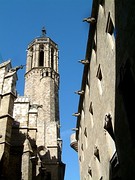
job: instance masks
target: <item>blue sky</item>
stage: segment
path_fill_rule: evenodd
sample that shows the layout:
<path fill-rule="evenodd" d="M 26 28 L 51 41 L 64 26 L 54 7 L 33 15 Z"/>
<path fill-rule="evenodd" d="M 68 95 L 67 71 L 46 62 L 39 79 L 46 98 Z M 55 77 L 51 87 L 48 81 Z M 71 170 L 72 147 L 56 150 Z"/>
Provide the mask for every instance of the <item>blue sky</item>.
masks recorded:
<path fill-rule="evenodd" d="M 11 59 L 13 66 L 21 65 L 26 63 L 26 53 L 27 45 L 36 37 L 41 35 L 41 30 L 44 25 L 47 32 L 47 36 L 57 43 L 59 48 L 59 62 L 60 84 L 60 89 L 59 93 L 60 97 L 60 109 L 61 131 L 61 136 L 63 140 L 63 150 L 62 157 L 63 161 L 66 165 L 65 180 L 79 180 L 79 171 L 78 158 L 77 154 L 74 150 L 70 148 L 70 135 L 72 134 L 72 130 L 70 130 L 76 126 L 76 118 L 71 115 L 75 112 L 77 112 L 78 106 L 79 96 L 73 93 L 81 88 L 81 84 L 83 69 L 83 65 L 77 62 L 85 57 L 86 48 L 89 26 L 87 23 L 82 22 L 83 18 L 90 16 L 91 12 L 91 0 L 0 0 L 0 61 Z M 18 78 L 17 87 L 19 95 L 23 95 L 25 69 L 18 72 Z"/>

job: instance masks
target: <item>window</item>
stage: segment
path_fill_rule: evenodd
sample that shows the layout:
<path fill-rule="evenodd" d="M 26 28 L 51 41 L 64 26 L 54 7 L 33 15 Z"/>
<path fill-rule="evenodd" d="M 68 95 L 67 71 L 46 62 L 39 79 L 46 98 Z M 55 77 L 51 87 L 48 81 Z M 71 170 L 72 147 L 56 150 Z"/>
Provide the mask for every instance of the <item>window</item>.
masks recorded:
<path fill-rule="evenodd" d="M 39 59 L 39 66 L 44 66 L 44 46 L 42 45 L 40 46 Z"/>
<path fill-rule="evenodd" d="M 48 76 L 48 71 L 46 71 L 46 76 Z"/>
<path fill-rule="evenodd" d="M 110 16 L 110 11 L 108 14 L 107 26 L 106 27 L 106 32 L 110 34 L 111 35 L 112 35 L 114 30 L 114 26 L 112 20 Z"/>
<path fill-rule="evenodd" d="M 82 143 L 81 145 L 81 153 L 82 161 L 84 161 L 84 148 Z"/>
<path fill-rule="evenodd" d="M 33 46 L 30 50 L 30 54 L 31 58 L 30 65 L 31 67 L 29 68 L 32 68 L 33 60 Z"/>
<path fill-rule="evenodd" d="M 99 63 L 97 74 L 96 76 L 101 82 L 102 78 L 102 74 L 100 64 Z"/>
<path fill-rule="evenodd" d="M 93 116 L 93 110 L 92 101 L 90 104 L 89 111 Z"/>
<path fill-rule="evenodd" d="M 106 29 L 106 33 L 110 33 L 109 34 L 114 36 L 115 39 L 116 37 L 116 28 L 114 26 L 112 19 L 110 15 L 110 11 L 108 14 L 107 24 Z"/>
<path fill-rule="evenodd" d="M 93 115 L 93 106 L 91 101 L 90 104 L 89 110 L 90 114 L 91 126 L 93 127 L 94 126 Z"/>
<path fill-rule="evenodd" d="M 94 149 L 94 153 L 95 157 L 98 159 L 99 163 L 100 161 L 99 149 L 98 148 L 95 144 Z"/>
<path fill-rule="evenodd" d="M 44 64 L 44 52 L 42 51 L 40 51 L 39 60 L 39 66 L 43 66 Z"/>
<path fill-rule="evenodd" d="M 84 150 L 83 145 L 82 143 L 81 145 L 81 150 L 83 151 Z"/>
<path fill-rule="evenodd" d="M 112 118 L 110 114 L 107 114 L 105 117 L 104 129 L 109 133 L 113 140 L 115 140 L 113 129 L 112 124 Z"/>
<path fill-rule="evenodd" d="M 85 126 L 84 134 L 87 138 L 87 128 Z"/>
<path fill-rule="evenodd" d="M 92 170 L 90 166 L 88 168 L 88 172 L 91 177 L 92 177 Z"/>
<path fill-rule="evenodd" d="M 98 86 L 100 95 L 102 95 L 103 92 L 102 87 L 102 82 L 101 84 L 102 79 L 103 75 L 102 77 L 102 73 L 101 69 L 100 64 L 99 64 L 96 77 L 98 78 Z"/>
<path fill-rule="evenodd" d="M 116 27 L 115 29 L 114 24 L 110 14 L 110 13 L 109 11 L 108 16 L 106 28 L 107 37 L 106 35 L 107 38 L 109 43 L 110 43 L 110 46 L 113 50 L 115 48 L 115 44 L 116 34 Z"/>
<path fill-rule="evenodd" d="M 85 126 L 84 132 L 85 140 L 85 144 L 86 150 L 88 146 L 87 137 L 87 128 Z"/>
<path fill-rule="evenodd" d="M 51 68 L 54 69 L 54 50 L 55 49 L 51 48 Z"/>

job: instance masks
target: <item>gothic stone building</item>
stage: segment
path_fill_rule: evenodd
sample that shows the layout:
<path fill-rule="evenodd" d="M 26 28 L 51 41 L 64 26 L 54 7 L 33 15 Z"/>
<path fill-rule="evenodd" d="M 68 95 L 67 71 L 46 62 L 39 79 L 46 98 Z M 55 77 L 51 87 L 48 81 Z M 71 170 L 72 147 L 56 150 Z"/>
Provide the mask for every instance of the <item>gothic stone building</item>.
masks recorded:
<path fill-rule="evenodd" d="M 0 64 L 0 179 L 25 180 L 64 180 L 64 172 L 65 164 L 62 163 L 61 158 L 61 151 L 62 141 L 60 137 L 59 103 L 59 95 L 58 97 L 59 85 L 58 60 L 58 48 L 57 44 L 47 37 L 44 28 L 42 31 L 42 36 L 34 39 L 28 46 L 27 53 L 27 58 L 25 80 L 25 85 L 24 96 L 17 96 L 16 88 L 17 72 L 23 66 L 12 68 L 10 60 Z"/>
<path fill-rule="evenodd" d="M 129 0 L 116 1 L 112 0 L 93 0 L 91 16 L 89 18 L 85 18 L 84 21 L 90 25 L 86 53 L 86 57 L 80 61 L 84 66 L 81 88 L 76 93 L 80 95 L 78 110 L 79 111 L 73 115 L 77 116 L 76 132 L 71 137 L 71 145 L 78 153 L 80 168 L 80 172 L 81 180 L 135 180 L 135 117 L 134 113 L 135 91 L 135 15 L 135 0 Z"/>

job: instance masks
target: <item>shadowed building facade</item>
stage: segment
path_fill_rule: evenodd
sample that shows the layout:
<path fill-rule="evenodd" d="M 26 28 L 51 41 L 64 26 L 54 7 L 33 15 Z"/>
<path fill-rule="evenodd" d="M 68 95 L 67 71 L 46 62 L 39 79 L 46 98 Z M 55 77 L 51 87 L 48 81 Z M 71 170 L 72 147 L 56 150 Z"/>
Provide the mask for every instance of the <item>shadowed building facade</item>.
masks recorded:
<path fill-rule="evenodd" d="M 58 47 L 56 43 L 46 36 L 46 32 L 44 28 L 42 30 L 42 36 L 36 38 L 28 45 L 27 52 L 26 72 L 25 77 L 25 85 L 24 96 L 17 96 L 11 92 L 15 89 L 10 92 L 11 95 L 7 98 L 15 98 L 13 102 L 9 104 L 6 102 L 10 109 L 14 109 L 13 110 L 10 115 L 7 110 L 4 114 L 0 114 L 2 119 L 4 117 L 1 115 L 8 115 L 6 120 L 8 125 L 8 121 L 10 122 L 8 128 L 5 124 L 5 129 L 1 129 L 1 137 L 6 132 L 9 137 L 9 141 L 5 139 L 0 145 L 1 161 L 1 171 L 0 171 L 2 179 L 8 179 L 8 178 L 16 180 L 35 180 L 33 179 L 42 180 L 40 179 L 49 180 L 63 180 L 64 178 L 65 166 L 62 162 L 61 158 L 62 146 L 62 141 L 60 137 L 60 130 L 59 107 L 59 83 L 58 60 Z M 13 73 L 9 76 L 14 78 L 13 83 L 11 81 L 6 85 L 12 88 L 16 88 L 14 86 L 16 78 L 16 72 L 19 68 L 10 69 L 12 70 L 7 69 L 7 64 L 11 64 L 10 62 L 6 62 L 2 67 L 4 66 L 5 70 L 5 77 L 6 79 L 10 71 Z M 1 107 L 6 106 L 1 100 Z M 5 174 L 5 167 L 8 167 L 8 170 Z M 2 100 L 4 96 L 2 92 L 1 98 Z M 10 134 L 6 131 L 10 130 Z M 3 159 L 4 157 L 7 161 L 7 162 Z M 4 112 L 2 108 L 2 113 Z M 7 164 L 4 166 L 5 162 Z"/>
<path fill-rule="evenodd" d="M 84 21 L 88 23 L 89 29 L 88 41 L 87 46 L 85 59 L 80 61 L 83 64 L 84 68 L 81 88 L 76 92 L 80 97 L 78 109 L 78 113 L 72 114 L 77 117 L 77 122 L 75 130 L 76 131 L 71 137 L 71 145 L 78 153 L 80 168 L 80 179 L 83 180 L 129 180 L 127 179 L 134 180 L 135 174 L 135 127 L 134 109 L 135 93 L 135 48 L 134 44 L 135 40 L 135 34 L 134 30 L 135 26 L 135 2 L 132 0 L 113 1 L 107 0 L 93 0 L 92 12 L 90 17 L 84 19 Z"/>

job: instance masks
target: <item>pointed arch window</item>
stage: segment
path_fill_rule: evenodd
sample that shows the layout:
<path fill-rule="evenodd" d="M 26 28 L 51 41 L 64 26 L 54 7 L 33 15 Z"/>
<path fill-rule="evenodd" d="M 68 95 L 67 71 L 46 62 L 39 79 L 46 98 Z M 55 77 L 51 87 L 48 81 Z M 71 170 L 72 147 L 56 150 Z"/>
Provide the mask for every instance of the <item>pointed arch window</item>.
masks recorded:
<path fill-rule="evenodd" d="M 33 60 L 33 47 L 31 47 L 30 52 L 30 68 L 32 68 Z"/>
<path fill-rule="evenodd" d="M 39 59 L 39 66 L 44 66 L 44 46 L 42 45 L 40 46 Z"/>
<path fill-rule="evenodd" d="M 51 68 L 54 69 L 54 50 L 55 49 L 51 48 Z"/>

